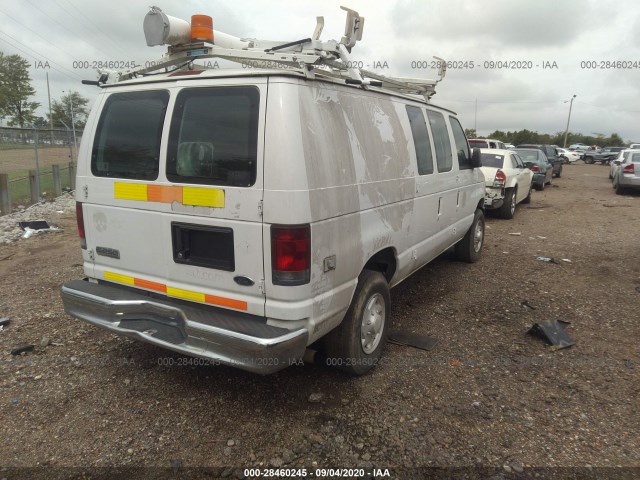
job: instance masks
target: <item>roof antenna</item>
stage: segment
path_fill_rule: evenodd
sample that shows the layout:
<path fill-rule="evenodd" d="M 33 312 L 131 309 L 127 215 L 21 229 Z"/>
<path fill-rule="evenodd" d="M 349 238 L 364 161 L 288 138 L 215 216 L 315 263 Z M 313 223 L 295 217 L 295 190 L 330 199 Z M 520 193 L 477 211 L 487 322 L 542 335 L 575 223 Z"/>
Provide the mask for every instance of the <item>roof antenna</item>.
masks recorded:
<path fill-rule="evenodd" d="M 347 12 L 347 16 L 344 35 L 339 43 L 343 44 L 350 54 L 353 46 L 355 46 L 356 42 L 362 39 L 362 35 L 364 23 L 364 17 L 362 17 L 355 11 L 341 5 L 341 9 Z"/>

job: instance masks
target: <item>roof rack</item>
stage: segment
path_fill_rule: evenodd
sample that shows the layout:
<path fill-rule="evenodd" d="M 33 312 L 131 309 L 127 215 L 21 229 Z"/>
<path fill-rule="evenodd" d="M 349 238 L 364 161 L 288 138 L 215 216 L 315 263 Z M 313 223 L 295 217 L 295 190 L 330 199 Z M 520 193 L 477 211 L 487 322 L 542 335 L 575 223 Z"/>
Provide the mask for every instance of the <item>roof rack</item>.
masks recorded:
<path fill-rule="evenodd" d="M 341 40 L 320 41 L 320 36 L 324 26 L 324 17 L 317 17 L 316 27 L 311 37 L 289 42 L 283 42 L 238 38 L 213 29 L 211 17 L 194 14 L 190 23 L 165 14 L 159 7 L 151 7 L 144 20 L 145 37 L 149 46 L 168 45 L 167 53 L 158 61 L 149 66 L 121 72 L 98 71 L 101 75 L 99 82 L 85 82 L 98 84 L 107 83 L 107 75 L 115 74 L 117 82 L 144 76 L 195 68 L 193 61 L 214 58 L 218 58 L 257 68 L 285 68 L 302 73 L 309 79 L 318 76 L 344 80 L 345 84 L 364 88 L 375 87 L 399 93 L 422 95 L 427 102 L 436 93 L 435 87 L 446 75 L 446 63 L 438 57 L 440 68 L 437 80 L 394 77 L 386 76 L 351 66 L 357 63 L 350 60 L 350 51 L 362 37 L 364 19 L 355 11 L 341 6 L 347 13 L 345 32 Z"/>

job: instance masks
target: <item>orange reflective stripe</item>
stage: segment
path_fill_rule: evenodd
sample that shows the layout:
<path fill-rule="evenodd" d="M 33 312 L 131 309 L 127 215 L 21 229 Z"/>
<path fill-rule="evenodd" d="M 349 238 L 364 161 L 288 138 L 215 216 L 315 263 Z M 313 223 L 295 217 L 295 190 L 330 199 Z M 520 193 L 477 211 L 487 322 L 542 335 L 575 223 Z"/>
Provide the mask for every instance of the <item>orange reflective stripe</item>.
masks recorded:
<path fill-rule="evenodd" d="M 147 200 L 151 202 L 171 203 L 175 201 L 181 203 L 183 199 L 183 192 L 182 187 L 176 186 L 148 185 L 147 194 Z"/>
<path fill-rule="evenodd" d="M 163 284 L 142 279 L 134 278 L 134 285 L 138 287 L 156 291 L 166 294 L 167 287 Z"/>
<path fill-rule="evenodd" d="M 232 308 L 234 309 L 246 311 L 247 309 L 247 302 L 227 298 L 210 295 L 205 295 L 205 302 L 214 305 Z"/>

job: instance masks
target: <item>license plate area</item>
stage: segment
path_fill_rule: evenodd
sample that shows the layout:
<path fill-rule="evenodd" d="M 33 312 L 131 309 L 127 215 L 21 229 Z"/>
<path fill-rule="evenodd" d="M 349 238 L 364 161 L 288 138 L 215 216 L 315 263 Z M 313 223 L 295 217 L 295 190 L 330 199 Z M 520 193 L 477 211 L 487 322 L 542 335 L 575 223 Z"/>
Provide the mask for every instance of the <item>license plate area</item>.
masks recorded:
<path fill-rule="evenodd" d="M 184 264 L 227 271 L 235 271 L 234 245 L 233 230 L 229 228 L 218 227 L 172 222 L 171 226 L 172 234 L 173 258 L 176 263 Z"/>

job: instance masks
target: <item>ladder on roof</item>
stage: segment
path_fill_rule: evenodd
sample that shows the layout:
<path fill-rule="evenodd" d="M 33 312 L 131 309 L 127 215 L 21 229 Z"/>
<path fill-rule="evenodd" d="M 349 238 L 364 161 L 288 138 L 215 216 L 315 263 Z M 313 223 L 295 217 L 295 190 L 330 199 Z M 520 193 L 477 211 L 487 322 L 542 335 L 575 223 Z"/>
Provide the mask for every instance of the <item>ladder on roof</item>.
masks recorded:
<path fill-rule="evenodd" d="M 188 23 L 169 16 L 157 7 L 152 7 L 145 18 L 144 27 L 148 45 L 166 44 L 166 39 L 174 34 L 174 39 L 169 45 L 167 53 L 158 61 L 149 66 L 122 72 L 101 72 L 100 81 L 91 83 L 106 83 L 110 73 L 116 73 L 116 83 L 138 77 L 194 68 L 194 61 L 213 58 L 218 58 L 257 68 L 286 68 L 304 74 L 307 78 L 326 77 L 342 80 L 347 84 L 364 88 L 375 87 L 404 94 L 422 95 L 427 102 L 436 92 L 435 87 L 446 75 L 446 62 L 436 56 L 441 66 L 436 80 L 385 76 L 362 69 L 351 67 L 356 63 L 350 60 L 350 51 L 362 37 L 364 19 L 355 11 L 341 6 L 347 13 L 345 32 L 340 42 L 333 40 L 321 42 L 320 37 L 324 24 L 324 17 L 317 17 L 316 29 L 311 37 L 291 42 L 280 42 L 237 38 L 212 29 L 212 42 L 192 42 L 188 34 L 175 40 L 181 27 L 185 33 Z"/>

